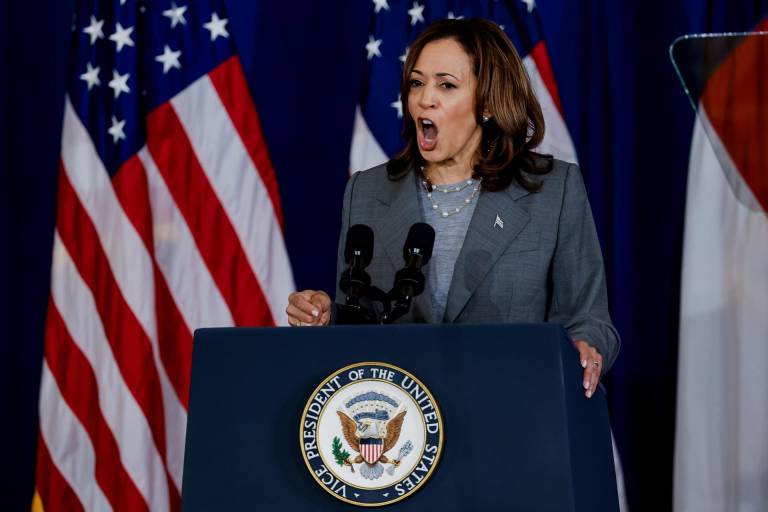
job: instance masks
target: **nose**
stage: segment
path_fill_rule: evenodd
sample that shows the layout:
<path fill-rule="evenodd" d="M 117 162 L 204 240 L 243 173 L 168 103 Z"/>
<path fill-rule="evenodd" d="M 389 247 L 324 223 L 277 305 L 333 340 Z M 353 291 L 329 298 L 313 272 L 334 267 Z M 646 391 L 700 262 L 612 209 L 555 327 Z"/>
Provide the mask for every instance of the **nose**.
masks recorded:
<path fill-rule="evenodd" d="M 426 109 L 431 109 L 437 107 L 437 99 L 436 94 L 432 87 L 426 86 L 420 88 L 419 93 L 420 95 L 418 99 L 419 106 Z"/>

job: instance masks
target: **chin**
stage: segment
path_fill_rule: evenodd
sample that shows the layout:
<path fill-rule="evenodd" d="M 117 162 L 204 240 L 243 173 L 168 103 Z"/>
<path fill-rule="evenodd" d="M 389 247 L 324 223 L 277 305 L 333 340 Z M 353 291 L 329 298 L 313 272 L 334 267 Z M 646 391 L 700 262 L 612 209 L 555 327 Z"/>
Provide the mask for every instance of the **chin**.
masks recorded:
<path fill-rule="evenodd" d="M 448 157 L 440 152 L 436 150 L 429 151 L 425 151 L 420 148 L 419 151 L 421 156 L 425 162 L 430 163 L 439 163 L 444 161 L 448 159 Z"/>

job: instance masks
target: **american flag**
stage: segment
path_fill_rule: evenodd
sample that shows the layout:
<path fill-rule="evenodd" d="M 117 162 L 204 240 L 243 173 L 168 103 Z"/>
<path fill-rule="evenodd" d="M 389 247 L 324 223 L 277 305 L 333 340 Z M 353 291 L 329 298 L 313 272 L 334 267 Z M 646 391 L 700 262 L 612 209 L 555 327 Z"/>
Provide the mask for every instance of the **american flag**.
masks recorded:
<path fill-rule="evenodd" d="M 361 98 L 356 113 L 355 126 L 350 158 L 350 169 L 354 172 L 366 169 L 386 161 L 404 146 L 401 137 L 403 100 L 400 96 L 400 80 L 409 45 L 428 24 L 438 19 L 480 17 L 495 21 L 511 39 L 522 58 L 542 108 L 546 126 L 545 138 L 538 150 L 570 162 L 576 162 L 575 150 L 563 118 L 557 86 L 550 62 L 537 9 L 534 0 L 372 0 L 369 38 L 365 45 L 365 57 L 368 61 Z"/>
<path fill-rule="evenodd" d="M 193 330 L 201 326 L 285 325 L 285 299 L 294 286 L 282 232 L 282 215 L 276 179 L 240 63 L 231 38 L 223 2 L 212 0 L 113 0 L 76 2 L 63 126 L 57 220 L 39 410 L 40 419 L 35 508 L 54 510 L 179 510 Z"/>

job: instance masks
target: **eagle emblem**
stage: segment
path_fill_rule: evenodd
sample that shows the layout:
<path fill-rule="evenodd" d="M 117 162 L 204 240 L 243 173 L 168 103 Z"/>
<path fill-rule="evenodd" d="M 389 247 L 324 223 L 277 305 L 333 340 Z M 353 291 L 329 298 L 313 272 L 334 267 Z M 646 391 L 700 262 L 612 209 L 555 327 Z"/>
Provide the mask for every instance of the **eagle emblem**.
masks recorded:
<path fill-rule="evenodd" d="M 355 457 L 343 451 L 336 459 L 355 472 L 355 465 L 359 464 L 360 475 L 367 479 L 374 480 L 382 476 L 384 471 L 384 464 L 392 464 L 392 468 L 398 468 L 401 459 L 411 450 L 401 448 L 397 458 L 390 459 L 386 454 L 395 447 L 398 442 L 407 410 L 402 408 L 397 400 L 380 392 L 368 391 L 355 395 L 346 402 L 344 407 L 337 410 L 344 438 L 351 449 L 357 453 Z M 404 447 L 412 445 L 409 440 Z M 338 449 L 334 447 L 337 454 Z"/>

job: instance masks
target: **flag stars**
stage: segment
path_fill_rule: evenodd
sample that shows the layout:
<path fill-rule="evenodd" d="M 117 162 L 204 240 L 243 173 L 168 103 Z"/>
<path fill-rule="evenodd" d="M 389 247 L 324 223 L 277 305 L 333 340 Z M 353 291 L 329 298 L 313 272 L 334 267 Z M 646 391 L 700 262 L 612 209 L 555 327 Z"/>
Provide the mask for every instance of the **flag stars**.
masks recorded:
<path fill-rule="evenodd" d="M 532 12 L 536 5 L 535 0 L 520 0 L 522 1 L 522 3 L 526 4 L 528 13 Z"/>
<path fill-rule="evenodd" d="M 409 47 L 406 46 L 402 55 L 400 55 L 399 60 L 400 62 L 404 64 L 407 58 L 409 50 Z"/>
<path fill-rule="evenodd" d="M 126 138 L 124 131 L 126 120 L 119 121 L 114 114 L 111 118 L 112 122 L 111 126 L 108 130 L 108 132 L 113 138 L 113 143 L 117 144 L 116 143 L 120 140 L 125 140 Z"/>
<path fill-rule="evenodd" d="M 396 110 L 398 119 L 401 119 L 403 116 L 403 107 L 402 103 L 401 96 L 402 95 L 398 94 L 398 99 L 390 104 L 390 106 Z"/>
<path fill-rule="evenodd" d="M 155 57 L 155 61 L 159 62 L 163 64 L 163 73 L 167 74 L 172 68 L 181 69 L 181 65 L 179 59 L 182 53 L 180 50 L 174 51 L 167 45 L 165 45 L 163 54 Z"/>
<path fill-rule="evenodd" d="M 229 34 L 225 27 L 228 22 L 228 19 L 220 19 L 215 11 L 212 15 L 211 20 L 203 25 L 204 28 L 210 31 L 211 41 L 215 40 L 220 36 L 227 38 L 229 37 Z"/>
<path fill-rule="evenodd" d="M 424 23 L 425 21 L 423 15 L 425 5 L 421 5 L 416 1 L 414 1 L 413 7 L 407 11 L 407 12 L 411 19 L 410 22 L 411 26 L 415 26 L 419 22 Z"/>
<path fill-rule="evenodd" d="M 104 38 L 103 28 L 104 20 L 97 20 L 93 14 L 90 18 L 90 25 L 83 29 L 83 33 L 89 34 L 90 38 L 90 43 L 91 45 L 95 44 L 96 40 Z"/>
<path fill-rule="evenodd" d="M 374 11 L 377 15 L 382 9 L 386 10 L 389 10 L 388 0 L 373 0 L 374 6 L 375 4 L 375 9 Z"/>
<path fill-rule="evenodd" d="M 184 16 L 188 6 L 177 6 L 173 1 L 170 9 L 163 11 L 162 15 L 168 17 L 171 23 L 171 28 L 175 28 L 177 24 L 181 23 L 182 25 L 186 25 L 186 20 Z"/>
<path fill-rule="evenodd" d="M 375 39 L 373 35 L 369 35 L 369 40 L 365 47 L 367 51 L 367 59 L 370 60 L 375 56 L 377 57 L 381 57 L 380 46 L 382 43 L 382 39 Z"/>
<path fill-rule="evenodd" d="M 124 46 L 129 46 L 133 47 L 134 43 L 131 37 L 134 27 L 123 28 L 119 22 L 116 25 L 115 32 L 111 35 L 109 37 L 110 40 L 116 43 L 118 53 L 122 50 Z"/>
<path fill-rule="evenodd" d="M 464 17 L 463 15 L 459 16 L 455 16 L 454 12 L 453 11 L 449 11 L 447 14 L 447 19 L 464 19 Z"/>
<path fill-rule="evenodd" d="M 88 90 L 90 91 L 94 85 L 101 85 L 101 83 L 98 75 L 100 71 L 100 67 L 94 68 L 89 61 L 87 64 L 87 70 L 85 73 L 81 74 L 79 78 L 87 83 Z"/>
<path fill-rule="evenodd" d="M 121 93 L 130 93 L 130 89 L 127 84 L 130 74 L 121 75 L 115 70 L 113 70 L 113 76 L 112 80 L 107 85 L 114 90 L 114 98 L 118 98 Z"/>

